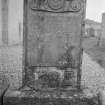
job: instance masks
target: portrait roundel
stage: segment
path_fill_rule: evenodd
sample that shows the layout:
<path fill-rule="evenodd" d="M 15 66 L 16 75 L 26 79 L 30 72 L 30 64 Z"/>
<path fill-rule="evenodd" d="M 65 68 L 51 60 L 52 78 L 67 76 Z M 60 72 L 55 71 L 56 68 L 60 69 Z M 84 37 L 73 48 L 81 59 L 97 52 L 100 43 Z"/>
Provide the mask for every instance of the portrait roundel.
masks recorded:
<path fill-rule="evenodd" d="M 47 0 L 48 4 L 49 7 L 54 10 L 58 10 L 63 8 L 65 3 L 65 0 Z"/>
<path fill-rule="evenodd" d="M 71 6 L 72 10 L 77 11 L 81 9 L 81 4 L 79 0 L 74 0 L 73 2 L 72 0 Z"/>

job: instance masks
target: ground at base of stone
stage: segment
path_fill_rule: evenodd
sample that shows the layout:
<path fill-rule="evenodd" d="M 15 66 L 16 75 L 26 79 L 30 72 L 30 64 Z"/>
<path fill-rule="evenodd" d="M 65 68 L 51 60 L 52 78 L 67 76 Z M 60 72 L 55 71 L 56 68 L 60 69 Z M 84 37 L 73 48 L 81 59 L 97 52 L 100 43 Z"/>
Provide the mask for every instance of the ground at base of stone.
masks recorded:
<path fill-rule="evenodd" d="M 94 99 L 89 99 L 85 98 L 81 99 L 74 99 L 70 100 L 66 99 L 56 99 L 42 98 L 38 99 L 40 98 L 24 98 L 10 97 L 6 97 L 4 100 L 4 105 L 97 105 L 99 104 L 95 102 Z"/>

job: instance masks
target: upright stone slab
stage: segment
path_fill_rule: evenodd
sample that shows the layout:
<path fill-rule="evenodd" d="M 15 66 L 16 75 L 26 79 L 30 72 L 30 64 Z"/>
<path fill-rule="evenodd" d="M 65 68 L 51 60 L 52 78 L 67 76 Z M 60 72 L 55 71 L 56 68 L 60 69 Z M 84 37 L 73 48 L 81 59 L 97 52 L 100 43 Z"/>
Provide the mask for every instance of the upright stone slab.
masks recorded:
<path fill-rule="evenodd" d="M 1 13 L 2 19 L 2 41 L 3 45 L 8 45 L 8 0 L 1 0 L 1 2 L 2 6 L 1 4 L 2 10 L 2 15 Z"/>
<path fill-rule="evenodd" d="M 82 40 L 82 36 L 84 32 L 84 26 L 85 6 L 85 0 L 25 0 L 24 7 L 24 59 L 24 63 L 25 67 L 23 75 L 25 78 L 24 77 L 25 82 L 30 81 L 34 81 L 39 80 L 41 75 L 43 75 L 44 80 L 42 79 L 40 80 L 45 82 L 48 81 L 47 87 L 50 88 L 54 86 L 48 84 L 51 83 L 49 76 L 48 76 L 51 73 L 48 72 L 53 72 L 50 77 L 55 74 L 54 73 L 54 72 L 58 73 L 60 76 L 59 75 L 60 81 L 60 87 L 64 87 L 75 88 L 80 87 L 81 73 L 81 62 L 82 48 L 81 44 Z M 52 81 L 56 78 L 52 77 Z M 45 77 L 45 75 L 47 71 L 47 75 Z"/>
<path fill-rule="evenodd" d="M 101 39 L 100 46 L 105 46 L 105 13 L 103 13 L 102 16 L 102 25 L 101 29 L 102 27 L 102 32 Z"/>

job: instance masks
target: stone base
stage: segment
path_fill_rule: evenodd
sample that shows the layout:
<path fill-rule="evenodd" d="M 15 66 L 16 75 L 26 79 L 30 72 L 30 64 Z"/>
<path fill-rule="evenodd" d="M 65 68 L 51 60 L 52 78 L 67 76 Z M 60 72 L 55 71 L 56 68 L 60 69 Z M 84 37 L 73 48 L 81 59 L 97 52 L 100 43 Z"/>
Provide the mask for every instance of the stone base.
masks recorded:
<path fill-rule="evenodd" d="M 13 91 L 9 93 L 8 91 L 8 96 L 7 94 L 4 98 L 4 105 L 78 105 L 76 104 L 81 105 L 98 105 L 98 102 L 96 98 L 94 101 L 94 98 L 87 98 L 83 96 L 83 95 L 79 93 L 75 93 L 74 95 L 69 95 L 68 97 L 65 91 L 65 95 L 63 92 L 62 95 L 56 96 L 54 96 L 54 91 L 52 96 L 50 95 L 46 92 L 45 93 L 32 91 L 27 89 L 28 90 L 23 91 L 25 92 L 21 91 Z"/>
<path fill-rule="evenodd" d="M 54 98 L 56 99 L 44 98 L 27 98 L 23 97 L 25 98 L 10 97 L 6 97 L 4 100 L 4 105 L 78 105 L 76 104 L 81 105 L 99 105 L 95 103 L 92 99 L 88 99 L 84 98 L 85 99 L 78 99 L 80 98 L 76 99 L 75 98 L 73 99 L 63 99 L 59 98 L 61 99 L 58 99 Z"/>

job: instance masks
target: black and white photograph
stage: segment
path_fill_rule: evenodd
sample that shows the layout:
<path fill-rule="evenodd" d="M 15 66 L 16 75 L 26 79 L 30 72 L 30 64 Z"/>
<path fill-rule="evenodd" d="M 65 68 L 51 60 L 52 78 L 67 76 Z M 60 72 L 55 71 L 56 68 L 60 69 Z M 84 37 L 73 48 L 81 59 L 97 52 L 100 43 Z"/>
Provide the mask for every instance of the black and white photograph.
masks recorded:
<path fill-rule="evenodd" d="M 105 105 L 105 0 L 0 0 L 0 105 Z"/>

